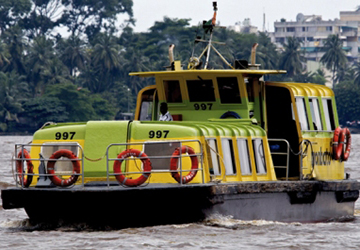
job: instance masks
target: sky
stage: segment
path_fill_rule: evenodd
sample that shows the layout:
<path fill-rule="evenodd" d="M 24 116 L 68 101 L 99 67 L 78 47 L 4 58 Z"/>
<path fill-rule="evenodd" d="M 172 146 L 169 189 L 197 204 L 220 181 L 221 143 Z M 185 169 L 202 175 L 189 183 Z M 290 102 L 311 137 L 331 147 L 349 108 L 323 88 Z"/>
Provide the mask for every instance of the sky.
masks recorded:
<path fill-rule="evenodd" d="M 233 25 L 237 22 L 241 22 L 246 18 L 250 18 L 252 26 L 258 26 L 258 30 L 263 31 L 264 15 L 265 12 L 265 29 L 270 32 L 274 32 L 274 22 L 284 18 L 288 21 L 295 21 L 298 13 L 306 15 L 321 15 L 323 20 L 340 18 L 340 11 L 354 11 L 356 7 L 360 5 L 360 1 L 356 0 L 298 0 L 296 1 L 288 0 L 217 0 L 218 9 L 217 16 L 217 21 L 219 21 L 221 26 L 229 26 Z M 197 25 L 204 20 L 208 20 L 212 18 L 213 13 L 212 0 L 133 0 L 133 10 L 136 21 L 135 32 L 146 32 L 153 25 L 155 21 L 162 21 L 164 16 L 171 18 L 185 19 L 191 19 L 190 25 Z"/>

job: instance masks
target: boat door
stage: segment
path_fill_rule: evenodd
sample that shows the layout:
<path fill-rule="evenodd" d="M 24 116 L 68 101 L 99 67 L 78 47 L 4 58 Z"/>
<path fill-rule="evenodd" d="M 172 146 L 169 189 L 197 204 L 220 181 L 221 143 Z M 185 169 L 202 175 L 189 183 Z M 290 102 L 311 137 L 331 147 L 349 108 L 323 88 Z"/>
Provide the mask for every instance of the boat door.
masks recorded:
<path fill-rule="evenodd" d="M 151 86 L 149 86 L 139 91 L 139 93 L 137 99 L 137 105 L 134 120 L 149 121 L 153 120 L 157 120 L 158 108 L 158 99 L 155 85 Z"/>
<path fill-rule="evenodd" d="M 293 99 L 290 92 L 287 88 L 273 84 L 270 85 L 266 84 L 266 110 L 268 139 L 284 139 L 288 142 L 293 152 L 299 152 L 299 135 L 300 131 L 299 125 L 296 121 L 293 109 Z M 300 156 L 290 153 L 289 160 L 289 168 L 288 177 L 291 179 L 296 179 L 300 178 Z M 287 152 L 287 147 L 285 142 L 275 142 L 271 143 L 269 142 L 271 148 L 273 152 Z M 273 155 L 273 160 L 274 166 L 286 166 L 286 157 L 281 157 L 281 155 Z M 286 168 L 275 168 L 277 178 L 286 178 Z"/>

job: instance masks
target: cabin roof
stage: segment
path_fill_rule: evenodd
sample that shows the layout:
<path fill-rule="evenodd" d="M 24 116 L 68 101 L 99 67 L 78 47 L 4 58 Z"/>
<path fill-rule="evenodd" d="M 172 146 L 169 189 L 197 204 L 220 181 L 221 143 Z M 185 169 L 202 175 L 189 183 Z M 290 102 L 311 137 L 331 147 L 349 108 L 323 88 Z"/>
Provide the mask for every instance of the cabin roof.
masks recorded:
<path fill-rule="evenodd" d="M 317 84 L 308 83 L 304 83 L 284 82 L 266 82 L 267 85 L 272 86 L 280 86 L 288 88 L 291 92 L 293 92 L 294 96 L 303 96 L 314 97 L 318 96 L 327 97 L 333 97 L 334 95 L 332 89 L 326 86 Z"/>
<path fill-rule="evenodd" d="M 257 75 L 278 74 L 284 74 L 287 72 L 284 70 L 257 70 L 243 69 L 235 70 L 229 69 L 227 70 L 182 70 L 164 71 L 142 72 L 132 72 L 128 74 L 131 76 L 148 77 L 163 76 L 170 75 L 168 76 L 182 74 L 184 75 L 191 74 L 201 74 L 222 75 L 227 75 L 231 74 L 233 75 L 244 74 Z"/>

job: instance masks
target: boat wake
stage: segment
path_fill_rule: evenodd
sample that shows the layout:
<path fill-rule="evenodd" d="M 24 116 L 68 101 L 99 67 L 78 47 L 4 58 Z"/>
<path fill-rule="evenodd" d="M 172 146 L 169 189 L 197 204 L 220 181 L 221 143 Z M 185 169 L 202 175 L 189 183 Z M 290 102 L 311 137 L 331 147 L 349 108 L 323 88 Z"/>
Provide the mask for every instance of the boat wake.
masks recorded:
<path fill-rule="evenodd" d="M 23 230 L 27 228 L 31 227 L 31 225 L 28 219 L 25 219 L 21 220 L 8 220 L 1 222 L 0 223 L 0 228 L 5 229 L 19 230 Z"/>
<path fill-rule="evenodd" d="M 225 216 L 218 214 L 214 214 L 204 220 L 205 225 L 209 226 L 222 227 L 230 229 L 237 229 L 246 227 L 251 226 L 260 226 L 279 225 L 300 225 L 302 224 L 298 222 L 288 223 L 275 221 L 259 220 L 246 221 L 234 219 L 232 216 Z"/>
<path fill-rule="evenodd" d="M 71 223 L 59 222 L 55 223 L 49 222 L 33 223 L 28 219 L 24 219 L 22 220 L 7 220 L 0 223 L 0 230 L 21 231 L 31 232 L 34 231 L 51 231 L 72 232 L 89 231 L 87 232 L 98 231 L 107 231 L 118 230 L 119 228 L 109 226 L 105 225 L 98 225 L 83 223 Z"/>
<path fill-rule="evenodd" d="M 16 185 L 6 182 L 1 182 L 0 180 L 0 190 L 5 189 L 9 187 L 12 187 Z"/>

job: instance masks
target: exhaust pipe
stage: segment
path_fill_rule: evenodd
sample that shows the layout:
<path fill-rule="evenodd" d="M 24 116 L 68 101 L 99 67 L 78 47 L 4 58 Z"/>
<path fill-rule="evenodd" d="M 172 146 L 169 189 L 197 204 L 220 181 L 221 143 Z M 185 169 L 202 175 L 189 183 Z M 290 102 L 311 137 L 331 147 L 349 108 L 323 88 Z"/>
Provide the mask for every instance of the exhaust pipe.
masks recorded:
<path fill-rule="evenodd" d="M 174 56 L 173 51 L 175 47 L 174 43 L 173 45 L 172 43 L 169 47 L 169 55 L 170 65 L 172 65 L 174 61 Z"/>
<path fill-rule="evenodd" d="M 258 43 L 254 43 L 251 50 L 251 64 L 254 65 L 255 65 L 256 59 L 256 49 L 258 45 Z"/>

